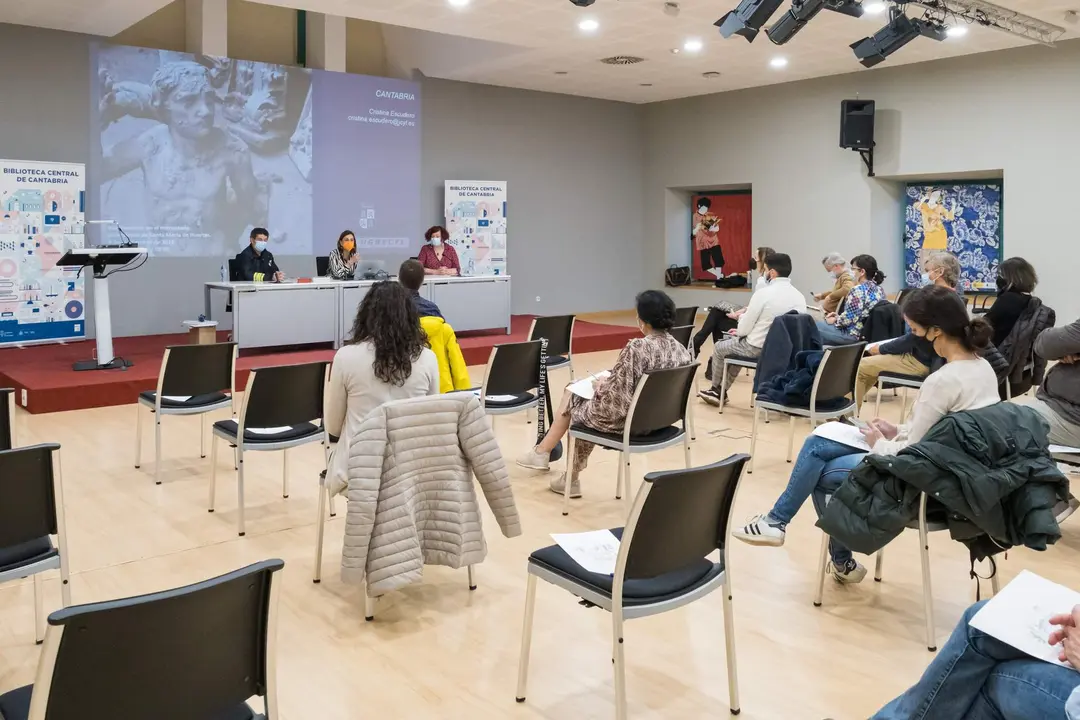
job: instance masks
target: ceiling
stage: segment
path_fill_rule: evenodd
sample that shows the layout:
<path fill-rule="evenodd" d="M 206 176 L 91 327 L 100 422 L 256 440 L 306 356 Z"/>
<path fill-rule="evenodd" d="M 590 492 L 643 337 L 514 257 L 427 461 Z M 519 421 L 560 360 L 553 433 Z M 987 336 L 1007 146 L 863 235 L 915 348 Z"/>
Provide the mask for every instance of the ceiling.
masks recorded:
<path fill-rule="evenodd" d="M 884 16 L 856 19 L 823 10 L 786 46 L 774 46 L 762 33 L 752 45 L 739 37 L 723 40 L 712 23 L 737 4 L 737 0 L 678 0 L 681 10 L 676 18 L 663 14 L 663 0 L 597 0 L 590 8 L 578 8 L 566 0 L 473 0 L 463 9 L 451 7 L 447 0 L 260 0 L 265 3 L 383 23 L 390 65 L 400 69 L 419 69 L 426 76 L 640 103 L 691 96 L 862 70 L 848 46 L 884 25 Z M 111 36 L 166 4 L 169 0 L 0 0 L 0 21 Z M 979 26 L 970 26 L 968 35 L 939 42 L 920 37 L 885 61 L 880 68 L 1025 45 L 1028 41 Z M 1065 38 L 1077 37 L 1080 26 L 1066 25 L 1063 18 L 1067 10 L 1080 10 L 1080 0 L 997 0 L 1011 9 L 1069 28 Z M 612 55 L 633 55 L 646 59 L 638 65 L 607 66 L 598 60 Z M 704 41 L 701 52 L 670 52 L 692 37 Z M 592 33 L 581 32 L 576 24 L 587 17 L 599 21 L 599 29 Z M 781 70 L 770 67 L 771 58 L 785 56 L 789 64 Z M 720 77 L 709 79 L 701 74 L 719 71 Z"/>

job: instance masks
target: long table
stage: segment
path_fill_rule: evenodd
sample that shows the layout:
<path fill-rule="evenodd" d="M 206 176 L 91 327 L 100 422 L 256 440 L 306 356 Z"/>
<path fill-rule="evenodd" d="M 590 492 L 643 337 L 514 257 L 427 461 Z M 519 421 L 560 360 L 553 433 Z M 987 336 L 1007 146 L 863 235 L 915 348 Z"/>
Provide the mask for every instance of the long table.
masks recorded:
<path fill-rule="evenodd" d="M 240 348 L 250 348 L 329 343 L 338 348 L 350 334 L 358 305 L 376 280 L 335 281 L 326 279 L 317 279 L 309 283 L 206 282 L 204 286 L 204 315 L 211 320 L 213 291 L 225 292 L 232 298 L 233 338 Z M 458 332 L 474 330 L 503 328 L 510 334 L 511 298 L 510 276 L 450 277 L 432 276 L 425 279 L 420 294 L 438 305 L 447 321 Z"/>

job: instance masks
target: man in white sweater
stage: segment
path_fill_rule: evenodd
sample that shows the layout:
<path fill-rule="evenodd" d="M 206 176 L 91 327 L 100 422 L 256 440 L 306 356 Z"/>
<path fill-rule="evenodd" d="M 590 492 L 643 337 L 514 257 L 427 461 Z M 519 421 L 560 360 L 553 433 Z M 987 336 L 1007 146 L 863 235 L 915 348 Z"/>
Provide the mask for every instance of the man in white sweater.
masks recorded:
<path fill-rule="evenodd" d="M 733 335 L 715 344 L 712 361 L 712 387 L 699 392 L 699 396 L 709 404 L 718 405 L 741 370 L 738 366 L 729 366 L 726 384 L 723 384 L 723 361 L 725 357 L 756 358 L 761 355 L 765 340 L 774 319 L 793 310 L 803 312 L 806 308 L 805 298 L 791 283 L 789 278 L 792 267 L 790 256 L 783 253 L 770 253 L 763 260 L 763 277 L 767 282 L 766 286 L 754 292 L 747 308 L 740 313 L 732 313 L 730 317 L 738 317 L 738 326 Z"/>

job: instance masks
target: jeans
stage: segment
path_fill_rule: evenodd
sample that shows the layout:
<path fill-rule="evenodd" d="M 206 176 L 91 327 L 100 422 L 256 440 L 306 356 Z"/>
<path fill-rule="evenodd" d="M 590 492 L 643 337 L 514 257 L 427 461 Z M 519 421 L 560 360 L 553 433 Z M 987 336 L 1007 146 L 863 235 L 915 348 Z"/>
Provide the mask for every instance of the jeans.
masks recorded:
<path fill-rule="evenodd" d="M 1037 660 L 971 627 L 968 623 L 985 602 L 972 605 L 965 613 L 948 640 L 914 686 L 882 708 L 871 720 L 1013 720 L 1041 719 L 1065 720 L 1065 702 L 1080 683 L 1080 674 L 1076 670 Z"/>
<path fill-rule="evenodd" d="M 812 498 L 818 516 L 820 519 L 829 498 L 842 484 L 852 469 L 860 463 L 866 453 L 858 452 L 853 454 L 844 455 L 826 463 L 816 486 L 813 491 Z M 835 566 L 842 567 L 853 558 L 851 551 L 837 540 L 830 536 L 829 545 L 830 558 Z"/>
<path fill-rule="evenodd" d="M 827 323 L 823 320 L 819 320 L 816 324 L 820 334 L 823 345 L 844 345 L 853 344 L 859 341 L 859 338 L 838 329 L 834 326 Z"/>

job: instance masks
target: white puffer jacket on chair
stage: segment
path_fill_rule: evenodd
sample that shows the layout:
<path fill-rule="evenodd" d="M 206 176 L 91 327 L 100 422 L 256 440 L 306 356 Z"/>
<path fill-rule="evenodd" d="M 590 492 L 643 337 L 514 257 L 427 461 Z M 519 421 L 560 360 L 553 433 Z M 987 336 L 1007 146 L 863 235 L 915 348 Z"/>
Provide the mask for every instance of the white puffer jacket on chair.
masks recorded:
<path fill-rule="evenodd" d="M 505 537 L 514 537 L 522 533 L 505 464 L 487 418 L 476 395 L 462 392 L 390 402 L 379 406 L 366 417 L 356 436 L 349 439 L 346 529 L 342 557 L 342 581 L 357 584 L 367 581 L 367 594 L 372 598 L 422 579 L 423 565 L 430 564 L 458 568 L 483 562 L 487 551 L 473 477 L 474 473 Z"/>

